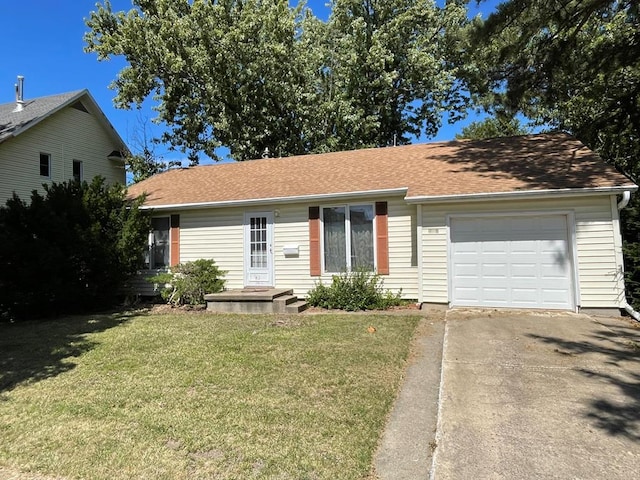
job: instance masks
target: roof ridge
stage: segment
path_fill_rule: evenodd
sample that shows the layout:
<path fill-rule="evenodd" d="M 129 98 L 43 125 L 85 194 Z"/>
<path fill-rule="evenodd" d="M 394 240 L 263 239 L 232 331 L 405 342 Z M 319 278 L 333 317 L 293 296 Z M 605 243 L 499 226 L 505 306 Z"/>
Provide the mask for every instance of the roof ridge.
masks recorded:
<path fill-rule="evenodd" d="M 29 98 L 24 99 L 24 103 L 29 102 L 41 100 L 50 99 L 56 97 L 60 97 L 67 96 L 72 97 L 88 90 L 86 88 L 80 89 L 72 91 L 59 93 L 55 94 L 41 96 L 37 97 Z M 1 107 L 9 105 L 13 105 L 17 102 L 13 101 L 5 102 L 0 104 L 0 108 Z"/>

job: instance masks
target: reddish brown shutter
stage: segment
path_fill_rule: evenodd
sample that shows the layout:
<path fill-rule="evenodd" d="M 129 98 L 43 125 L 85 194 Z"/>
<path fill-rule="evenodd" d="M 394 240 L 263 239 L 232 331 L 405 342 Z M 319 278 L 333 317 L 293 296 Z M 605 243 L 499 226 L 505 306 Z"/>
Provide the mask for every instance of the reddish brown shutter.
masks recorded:
<path fill-rule="evenodd" d="M 375 206 L 376 214 L 375 220 L 376 222 L 376 231 L 377 273 L 381 275 L 389 275 L 389 258 L 388 235 L 388 213 L 387 202 L 376 202 Z"/>
<path fill-rule="evenodd" d="M 170 266 L 174 266 L 180 263 L 180 215 L 170 215 Z"/>
<path fill-rule="evenodd" d="M 310 257 L 310 276 L 320 276 L 321 274 L 320 236 L 320 207 L 309 207 L 309 235 Z"/>

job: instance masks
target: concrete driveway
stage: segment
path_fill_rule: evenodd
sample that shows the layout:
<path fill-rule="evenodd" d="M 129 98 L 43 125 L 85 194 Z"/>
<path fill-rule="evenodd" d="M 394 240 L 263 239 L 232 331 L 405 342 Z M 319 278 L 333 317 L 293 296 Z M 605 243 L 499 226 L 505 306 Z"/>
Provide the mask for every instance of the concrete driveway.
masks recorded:
<path fill-rule="evenodd" d="M 403 386 L 390 417 L 376 457 L 376 475 L 380 480 L 447 479 L 623 479 L 640 478 L 640 324 L 623 318 L 603 318 L 565 313 L 528 313 L 501 311 L 454 311 L 446 312 L 446 321 L 427 312 L 417 332 L 413 353 Z"/>
<path fill-rule="evenodd" d="M 638 324 L 624 319 L 612 319 L 555 313 L 448 312 L 445 328 L 438 424 L 431 479 L 527 479 L 531 478 L 586 479 L 621 479 L 640 478 L 640 331 Z"/>

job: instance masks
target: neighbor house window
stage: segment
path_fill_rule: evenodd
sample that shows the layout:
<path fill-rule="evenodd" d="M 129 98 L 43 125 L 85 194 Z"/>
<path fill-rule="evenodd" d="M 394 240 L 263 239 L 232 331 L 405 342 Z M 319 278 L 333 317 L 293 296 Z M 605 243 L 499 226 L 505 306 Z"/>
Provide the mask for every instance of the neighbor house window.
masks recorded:
<path fill-rule="evenodd" d="M 147 259 L 147 264 L 148 268 L 153 269 L 164 268 L 170 266 L 170 242 L 169 238 L 170 226 L 170 221 L 169 217 L 161 217 L 159 218 L 152 218 L 151 225 L 151 230 L 149 234 L 149 251 Z"/>
<path fill-rule="evenodd" d="M 40 176 L 51 178 L 51 155 L 46 153 L 40 153 Z"/>
<path fill-rule="evenodd" d="M 339 272 L 361 268 L 374 270 L 374 235 L 373 228 L 374 210 L 373 205 L 344 205 L 346 206 L 326 207 L 322 208 L 323 236 L 323 246 L 324 270 L 328 272 Z"/>
<path fill-rule="evenodd" d="M 83 162 L 78 160 L 73 160 L 73 179 L 78 182 L 82 182 L 83 180 Z"/>

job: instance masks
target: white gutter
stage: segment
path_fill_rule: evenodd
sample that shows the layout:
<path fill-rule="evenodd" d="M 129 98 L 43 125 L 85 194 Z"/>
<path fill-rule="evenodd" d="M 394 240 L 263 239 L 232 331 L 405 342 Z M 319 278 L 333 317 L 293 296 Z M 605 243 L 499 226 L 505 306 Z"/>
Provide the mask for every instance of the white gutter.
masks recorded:
<path fill-rule="evenodd" d="M 640 313 L 633 309 L 633 308 L 627 301 L 625 296 L 620 306 L 622 308 L 633 318 L 640 323 Z M 618 211 L 620 211 L 627 206 L 630 200 L 631 194 L 630 190 L 625 190 L 627 191 L 622 192 L 622 199 L 617 203 L 617 207 Z M 621 263 L 621 272 L 624 278 L 624 263 Z"/>
<path fill-rule="evenodd" d="M 182 204 L 172 204 L 152 206 L 142 206 L 141 209 L 147 210 L 181 210 L 190 209 L 213 208 L 234 207 L 260 205 L 278 203 L 288 203 L 331 200 L 349 198 L 365 198 L 407 194 L 407 187 L 387 189 L 363 191 L 320 194 L 285 197 L 262 198 L 256 199 L 236 200 L 213 202 L 205 202 Z"/>
<path fill-rule="evenodd" d="M 634 184 L 628 186 L 606 187 L 598 187 L 574 189 L 558 189 L 528 190 L 505 192 L 463 194 L 405 197 L 405 201 L 410 204 L 415 203 L 439 203 L 443 202 L 452 203 L 475 201 L 506 199 L 523 199 L 545 197 L 551 197 L 555 198 L 596 195 L 605 195 L 629 193 L 638 189 Z"/>

